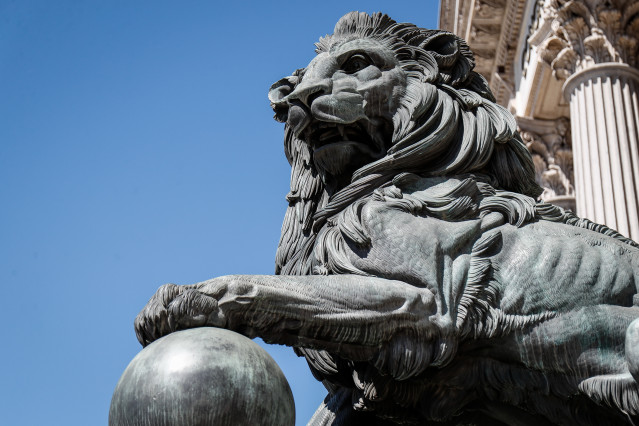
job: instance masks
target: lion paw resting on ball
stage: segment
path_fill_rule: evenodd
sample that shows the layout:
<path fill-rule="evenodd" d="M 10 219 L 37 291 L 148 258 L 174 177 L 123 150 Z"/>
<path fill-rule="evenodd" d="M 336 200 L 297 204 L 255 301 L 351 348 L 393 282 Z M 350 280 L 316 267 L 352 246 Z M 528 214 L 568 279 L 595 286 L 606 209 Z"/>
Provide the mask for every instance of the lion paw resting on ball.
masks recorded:
<path fill-rule="evenodd" d="M 639 421 L 639 323 L 635 297 L 639 280 L 639 250 L 637 244 L 602 225 L 595 224 L 552 205 L 535 201 L 541 191 L 535 182 L 533 161 L 517 133 L 514 118 L 496 103 L 484 79 L 473 71 L 473 56 L 466 44 L 454 35 L 398 23 L 381 14 L 350 13 L 339 20 L 333 33 L 317 42 L 317 55 L 308 66 L 274 84 L 269 94 L 277 119 L 285 123 L 285 151 L 292 168 L 291 189 L 273 276 L 227 276 L 188 286 L 163 285 L 136 319 L 136 332 L 143 345 L 177 329 L 201 326 L 223 327 L 292 347 L 307 360 L 314 375 L 325 384 L 330 393 L 309 423 L 314 425 L 457 424 L 629 424 Z"/>

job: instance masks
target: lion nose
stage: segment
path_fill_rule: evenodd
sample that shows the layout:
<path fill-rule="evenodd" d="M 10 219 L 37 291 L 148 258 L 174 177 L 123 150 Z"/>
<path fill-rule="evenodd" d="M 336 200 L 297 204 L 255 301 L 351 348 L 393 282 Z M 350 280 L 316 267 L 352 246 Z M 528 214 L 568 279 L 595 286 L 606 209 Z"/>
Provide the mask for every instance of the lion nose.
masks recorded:
<path fill-rule="evenodd" d="M 295 90 L 286 97 L 287 101 L 295 100 L 299 100 L 305 105 L 310 108 L 313 100 L 320 96 L 330 94 L 332 89 L 332 83 L 331 79 L 327 78 L 325 79 L 307 82 L 303 81 L 295 88 Z"/>

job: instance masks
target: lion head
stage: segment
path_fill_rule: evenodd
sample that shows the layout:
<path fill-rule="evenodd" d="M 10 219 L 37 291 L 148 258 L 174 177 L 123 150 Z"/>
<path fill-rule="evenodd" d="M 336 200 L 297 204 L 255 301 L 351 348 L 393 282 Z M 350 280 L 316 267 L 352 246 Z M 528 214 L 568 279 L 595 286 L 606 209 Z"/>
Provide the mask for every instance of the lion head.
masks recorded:
<path fill-rule="evenodd" d="M 468 173 L 484 175 L 495 188 L 516 192 L 536 198 L 542 191 L 534 180 L 534 165 L 530 155 L 516 130 L 516 124 L 511 114 L 496 103 L 484 78 L 472 71 L 474 64 L 472 53 L 464 41 L 449 32 L 423 29 L 407 23 L 397 23 L 386 15 L 352 12 L 339 19 L 332 35 L 325 36 L 316 43 L 317 55 L 308 66 L 277 82 L 270 88 L 269 97 L 277 120 L 286 123 L 285 151 L 292 166 L 291 191 L 287 197 L 291 206 L 285 220 L 277 262 L 278 271 L 297 256 L 300 260 L 313 232 L 355 200 L 388 183 L 398 174 L 408 172 L 424 176 L 450 176 Z M 301 273 L 305 268 L 297 262 L 298 266 L 287 271 Z"/>

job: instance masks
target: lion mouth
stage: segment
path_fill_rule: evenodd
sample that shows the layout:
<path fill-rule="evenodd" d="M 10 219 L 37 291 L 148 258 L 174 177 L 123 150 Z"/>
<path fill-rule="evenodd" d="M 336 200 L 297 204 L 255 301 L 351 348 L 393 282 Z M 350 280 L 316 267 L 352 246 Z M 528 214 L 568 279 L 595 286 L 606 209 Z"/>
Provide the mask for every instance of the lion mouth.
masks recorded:
<path fill-rule="evenodd" d="M 346 124 L 312 120 L 302 132 L 300 137 L 311 149 L 314 163 L 320 173 L 324 178 L 326 184 L 328 180 L 333 180 L 337 188 L 343 186 L 349 181 L 353 172 L 364 165 L 377 160 L 385 156 L 387 148 L 384 142 L 387 138 L 386 131 L 386 126 L 380 125 L 381 120 L 372 121 L 368 119 Z"/>
<path fill-rule="evenodd" d="M 320 154 L 325 151 L 331 151 L 335 149 L 351 147 L 356 149 L 361 153 L 373 158 L 380 158 L 383 154 L 383 148 L 380 144 L 376 143 L 375 138 L 371 137 L 364 123 L 358 122 L 347 124 L 339 124 L 327 122 L 316 122 L 311 125 L 305 130 L 303 139 L 307 142 L 312 149 L 314 154 Z"/>

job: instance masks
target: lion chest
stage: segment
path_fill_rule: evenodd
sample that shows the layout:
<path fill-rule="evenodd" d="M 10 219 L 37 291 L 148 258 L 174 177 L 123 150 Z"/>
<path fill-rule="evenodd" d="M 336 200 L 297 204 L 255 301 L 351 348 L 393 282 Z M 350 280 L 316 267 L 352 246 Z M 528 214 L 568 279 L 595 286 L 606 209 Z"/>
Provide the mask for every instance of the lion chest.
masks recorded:
<path fill-rule="evenodd" d="M 480 220 L 449 222 L 435 218 L 416 215 L 395 209 L 383 202 L 372 201 L 362 209 L 361 222 L 370 238 L 370 245 L 362 249 L 349 244 L 349 256 L 353 265 L 361 270 L 376 276 L 403 281 L 421 287 L 436 289 L 454 273 L 454 266 L 460 258 L 468 257 L 472 247 L 472 243 L 480 233 Z"/>

